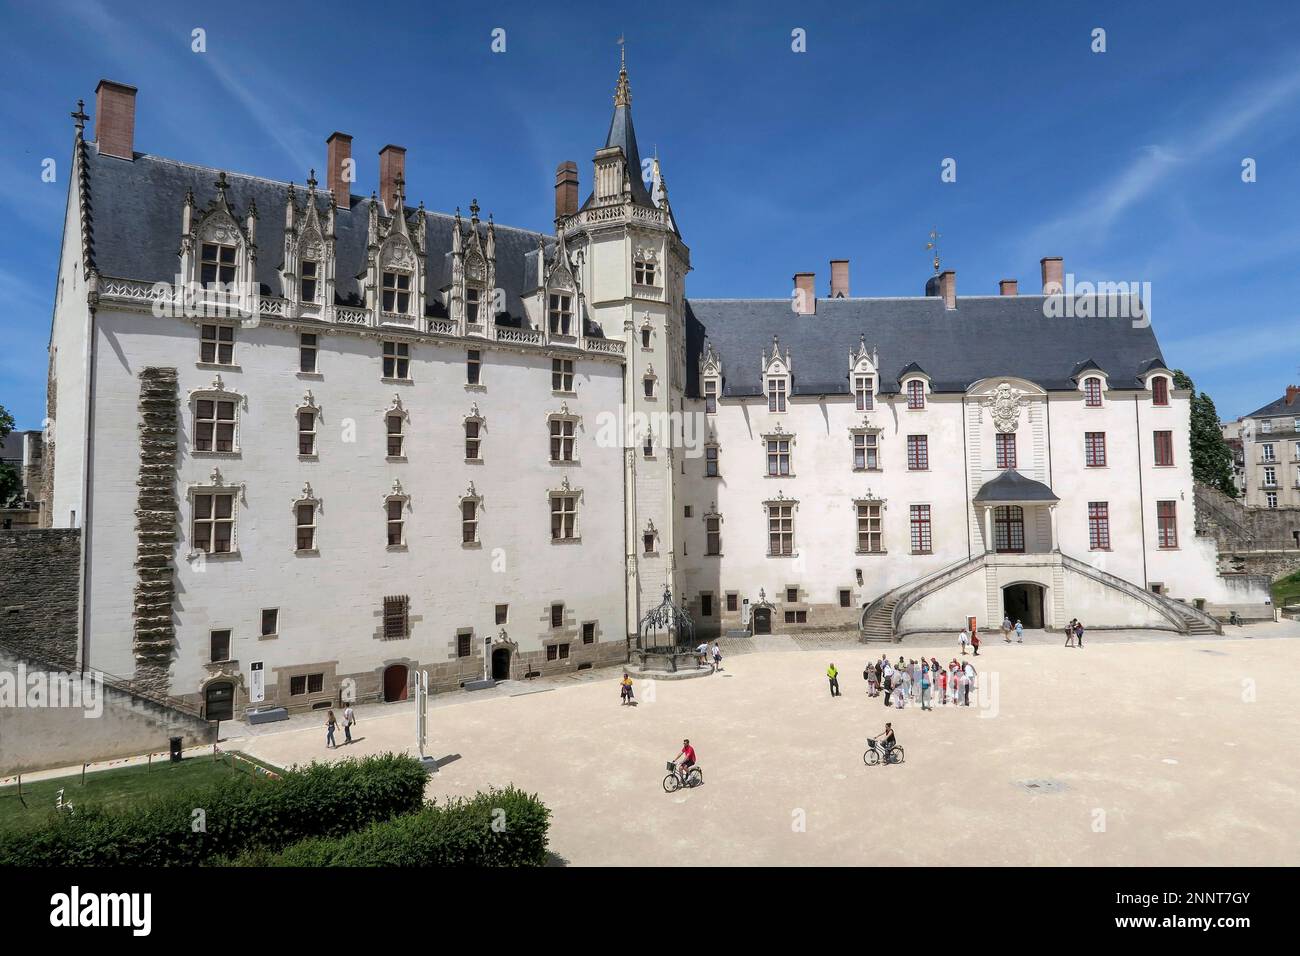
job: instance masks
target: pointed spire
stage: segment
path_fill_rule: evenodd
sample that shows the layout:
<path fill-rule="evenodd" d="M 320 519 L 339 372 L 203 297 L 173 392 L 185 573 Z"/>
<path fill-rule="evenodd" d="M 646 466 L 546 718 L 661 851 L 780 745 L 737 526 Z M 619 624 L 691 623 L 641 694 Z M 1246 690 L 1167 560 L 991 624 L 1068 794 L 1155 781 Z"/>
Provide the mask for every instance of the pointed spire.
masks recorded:
<path fill-rule="evenodd" d="M 471 222 L 477 225 L 479 221 L 479 215 L 480 208 L 475 197 L 471 202 L 470 208 L 471 216 Z"/>
<path fill-rule="evenodd" d="M 76 131 L 79 136 L 83 133 L 85 124 L 89 117 L 84 110 L 84 99 L 79 99 L 77 103 L 77 110 L 70 114 L 74 120 Z"/>
<path fill-rule="evenodd" d="M 309 176 L 306 182 L 310 192 L 314 192 L 318 183 L 315 177 L 315 172 L 313 167 L 309 172 Z"/>
<path fill-rule="evenodd" d="M 631 103 L 631 95 L 625 59 L 625 39 L 621 36 L 618 41 L 620 46 L 620 69 L 614 97 L 614 107 L 629 107 Z"/>

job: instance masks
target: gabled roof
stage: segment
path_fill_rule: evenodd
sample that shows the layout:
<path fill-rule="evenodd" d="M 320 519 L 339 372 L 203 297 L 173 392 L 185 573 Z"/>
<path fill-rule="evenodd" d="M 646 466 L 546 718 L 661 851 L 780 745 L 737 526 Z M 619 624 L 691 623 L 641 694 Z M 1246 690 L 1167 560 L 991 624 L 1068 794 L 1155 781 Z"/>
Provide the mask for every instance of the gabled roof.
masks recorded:
<path fill-rule="evenodd" d="M 187 190 L 192 190 L 200 210 L 215 196 L 218 170 L 137 153 L 131 162 L 100 154 L 94 145 L 85 149 L 85 170 L 91 197 L 96 268 L 104 275 L 150 282 L 173 282 L 178 269 L 182 210 Z M 279 269 L 283 257 L 284 213 L 289 184 L 235 173 L 227 173 L 227 198 L 240 220 L 254 201 L 260 214 L 257 224 L 257 278 L 264 294 L 280 295 Z M 336 210 L 336 295 L 341 304 L 361 304 L 363 290 L 357 276 L 364 272 L 367 252 L 369 206 L 374 198 L 353 198 L 351 208 Z M 525 257 L 536 250 L 539 240 L 554 241 L 543 233 L 496 224 L 497 283 L 505 292 L 505 307 L 514 324 L 525 315 L 520 293 L 535 286 L 535 272 L 528 276 Z M 441 312 L 436 293 L 450 283 L 454 215 L 426 210 L 426 284 L 431 315 Z M 318 192 L 316 201 L 323 212 L 328 202 L 328 193 Z M 300 184 L 295 190 L 301 203 L 306 192 Z M 418 210 L 407 207 L 406 216 L 414 218 Z M 485 237 L 487 224 L 479 225 Z"/>
<path fill-rule="evenodd" d="M 757 396 L 762 392 L 758 358 L 774 334 L 798 357 L 792 388 L 794 395 L 850 394 L 848 355 L 855 353 L 862 342 L 878 351 L 881 393 L 897 393 L 898 383 L 889 376 L 913 363 L 924 368 L 936 393 L 960 393 L 981 379 L 997 376 L 1020 376 L 1050 391 L 1075 391 L 1074 370 L 1087 358 L 1109 370 L 1112 389 L 1144 388 L 1139 376 L 1153 358 L 1162 356 L 1153 329 L 1123 317 L 1062 317 L 1046 315 L 1042 295 L 958 297 L 956 309 L 946 310 L 940 297 L 817 299 L 815 315 L 793 315 L 789 299 L 691 299 L 686 303 L 688 394 L 699 397 L 698 358 L 707 336 L 723 364 L 723 396 Z"/>
<path fill-rule="evenodd" d="M 1014 469 L 1008 469 L 984 484 L 973 499 L 977 503 L 1016 503 L 1055 502 L 1060 500 L 1046 484 L 1027 478 Z"/>
<path fill-rule="evenodd" d="M 1264 418 L 1289 416 L 1300 417 L 1300 398 L 1295 399 L 1288 406 L 1285 395 L 1245 416 L 1242 418 Z"/>
<path fill-rule="evenodd" d="M 1096 363 L 1096 361 L 1091 358 L 1077 364 L 1071 372 L 1071 378 L 1077 381 L 1084 372 L 1095 371 L 1107 376 L 1110 374 L 1106 370 Z M 1140 371 L 1145 372 L 1145 368 Z"/>
<path fill-rule="evenodd" d="M 913 361 L 903 368 L 897 376 L 899 383 L 906 377 L 913 374 L 920 374 L 929 377 L 923 368 L 917 363 Z"/>

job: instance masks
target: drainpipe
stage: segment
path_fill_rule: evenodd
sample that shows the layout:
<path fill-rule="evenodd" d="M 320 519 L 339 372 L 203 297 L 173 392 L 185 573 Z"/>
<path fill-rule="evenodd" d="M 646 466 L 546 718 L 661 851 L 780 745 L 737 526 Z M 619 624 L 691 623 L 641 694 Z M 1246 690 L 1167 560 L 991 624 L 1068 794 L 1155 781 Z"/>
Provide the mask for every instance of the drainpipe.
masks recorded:
<path fill-rule="evenodd" d="M 969 496 L 968 439 L 966 419 L 966 412 L 967 396 L 963 394 L 962 402 L 963 450 L 963 461 L 964 483 L 967 499 L 966 505 L 967 515 L 968 559 L 973 558 L 973 545 L 970 527 L 973 504 Z"/>
<path fill-rule="evenodd" d="M 1134 396 L 1135 420 L 1135 433 L 1137 449 L 1139 494 L 1139 526 L 1141 531 L 1143 574 L 1143 590 L 1149 590 L 1149 585 L 1147 565 L 1147 548 L 1145 532 L 1145 502 L 1143 488 L 1140 419 L 1140 408 L 1136 392 Z"/>
<path fill-rule="evenodd" d="M 87 345 L 83 353 L 85 365 L 83 377 L 86 384 L 86 391 L 84 412 L 83 473 L 81 512 L 82 529 L 80 617 L 79 628 L 79 672 L 84 676 L 88 666 L 90 635 L 90 600 L 92 565 L 90 558 L 92 542 L 93 512 L 92 481 L 94 445 L 94 400 L 96 355 L 95 351 L 98 275 L 92 271 L 87 277 L 88 291 Z"/>

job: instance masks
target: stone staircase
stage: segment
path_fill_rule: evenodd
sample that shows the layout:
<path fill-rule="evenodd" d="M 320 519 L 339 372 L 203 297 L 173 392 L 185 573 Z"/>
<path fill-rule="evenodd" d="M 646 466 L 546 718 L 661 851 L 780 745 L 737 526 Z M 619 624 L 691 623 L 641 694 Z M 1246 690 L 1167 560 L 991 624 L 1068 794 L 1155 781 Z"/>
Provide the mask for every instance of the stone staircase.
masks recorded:
<path fill-rule="evenodd" d="M 868 643 L 892 643 L 894 639 L 893 613 L 898 601 L 896 597 L 878 604 L 872 605 L 864 619 L 861 630 L 861 641 Z"/>
<path fill-rule="evenodd" d="M 1222 626 L 1214 627 L 1204 620 L 1204 616 L 1198 614 L 1190 607 L 1175 601 L 1175 611 L 1188 623 L 1185 632 L 1190 637 L 1222 635 Z"/>

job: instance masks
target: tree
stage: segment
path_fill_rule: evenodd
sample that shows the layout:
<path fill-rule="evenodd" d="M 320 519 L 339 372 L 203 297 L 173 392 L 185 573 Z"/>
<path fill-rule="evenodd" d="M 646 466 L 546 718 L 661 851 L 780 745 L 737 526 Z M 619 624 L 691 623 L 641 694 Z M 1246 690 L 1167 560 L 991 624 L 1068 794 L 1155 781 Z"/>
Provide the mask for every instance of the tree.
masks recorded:
<path fill-rule="evenodd" d="M 21 477 L 13 468 L 6 464 L 0 462 L 0 507 L 7 506 L 22 495 L 22 486 Z M 1 445 L 13 430 L 15 423 L 13 416 L 0 404 L 0 443 Z"/>
<path fill-rule="evenodd" d="M 1190 391 L 1190 439 L 1193 475 L 1194 480 L 1216 489 L 1233 499 L 1238 496 L 1232 473 L 1232 452 L 1223 437 L 1215 404 L 1208 394 L 1196 392 L 1193 381 L 1181 370 L 1174 370 L 1174 383 L 1176 387 Z"/>

